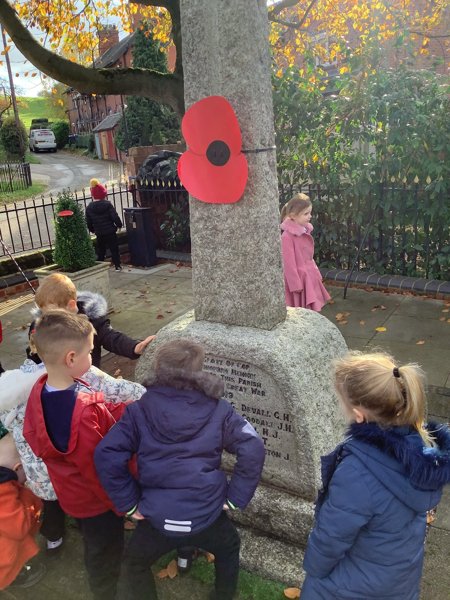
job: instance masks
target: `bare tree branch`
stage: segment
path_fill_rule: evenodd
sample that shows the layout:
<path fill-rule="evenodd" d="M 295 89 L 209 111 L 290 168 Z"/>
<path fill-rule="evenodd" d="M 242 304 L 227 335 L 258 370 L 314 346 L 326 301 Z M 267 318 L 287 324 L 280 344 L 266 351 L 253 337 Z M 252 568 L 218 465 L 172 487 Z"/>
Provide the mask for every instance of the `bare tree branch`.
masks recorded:
<path fill-rule="evenodd" d="M 272 15 L 274 16 L 278 15 L 281 12 L 286 8 L 288 8 L 294 6 L 299 3 L 300 0 L 282 0 L 282 1 L 274 5 L 269 11 L 269 17 L 270 19 Z"/>
<path fill-rule="evenodd" d="M 273 10 L 269 12 L 269 20 L 294 29 L 300 30 L 304 24 L 309 14 L 317 0 L 312 0 L 306 9 L 301 20 L 297 22 L 286 21 L 276 18 L 276 15 L 280 13 L 284 9 L 293 6 L 299 2 L 299 0 L 286 0 L 285 2 L 281 2 L 275 6 Z"/>
<path fill-rule="evenodd" d="M 127 68 L 120 68 L 98 69 L 84 67 L 66 59 L 48 50 L 39 44 L 22 23 L 16 13 L 7 0 L 0 0 L 0 20 L 18 49 L 29 61 L 41 71 L 50 77 L 68 85 L 83 93 L 130 95 L 147 97 L 159 102 L 168 104 L 181 115 L 184 111 L 183 80 L 178 74 L 163 74 L 149 69 Z"/>
<path fill-rule="evenodd" d="M 409 33 L 432 39 L 450 38 L 450 34 L 434 35 L 426 32 L 411 30 L 409 30 L 408 29 Z"/>

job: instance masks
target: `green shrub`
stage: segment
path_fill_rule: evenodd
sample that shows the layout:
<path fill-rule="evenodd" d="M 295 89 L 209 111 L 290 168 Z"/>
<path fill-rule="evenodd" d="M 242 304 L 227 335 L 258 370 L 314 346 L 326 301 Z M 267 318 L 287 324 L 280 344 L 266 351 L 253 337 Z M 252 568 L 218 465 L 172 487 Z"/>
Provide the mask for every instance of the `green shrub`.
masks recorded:
<path fill-rule="evenodd" d="M 69 122 L 61 120 L 52 124 L 51 128 L 55 136 L 56 141 L 58 150 L 64 148 L 68 142 L 68 138 L 70 130 L 69 127 Z"/>
<path fill-rule="evenodd" d="M 76 147 L 79 148 L 84 148 L 88 149 L 90 145 L 91 141 L 94 137 L 93 134 L 78 134 L 76 138 Z M 94 140 L 94 144 L 95 146 L 95 142 Z"/>
<path fill-rule="evenodd" d="M 55 206 L 55 248 L 53 256 L 56 263 L 65 271 L 72 272 L 88 268 L 94 265 L 96 261 L 93 244 L 89 235 L 84 215 L 79 205 L 73 197 L 71 192 L 65 190 L 58 194 L 58 198 Z M 61 211 L 72 211 L 73 214 L 69 216 L 58 216 Z"/>
<path fill-rule="evenodd" d="M 0 139 L 8 158 L 22 158 L 24 157 L 27 144 L 27 135 L 25 127 L 20 120 L 18 125 L 17 125 L 14 117 L 8 117 L 3 122 L 0 132 Z"/>
<path fill-rule="evenodd" d="M 169 250 L 186 251 L 190 251 L 190 228 L 189 207 L 187 201 L 177 200 L 172 205 L 170 209 L 165 214 L 165 219 L 160 228 L 163 234 L 165 246 Z"/>

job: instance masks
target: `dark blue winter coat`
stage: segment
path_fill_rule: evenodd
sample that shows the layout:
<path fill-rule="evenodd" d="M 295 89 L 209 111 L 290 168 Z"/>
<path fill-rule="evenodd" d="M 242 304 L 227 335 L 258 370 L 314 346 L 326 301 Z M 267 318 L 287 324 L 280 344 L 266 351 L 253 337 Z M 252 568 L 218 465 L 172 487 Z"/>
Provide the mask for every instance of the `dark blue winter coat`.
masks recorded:
<path fill-rule="evenodd" d="M 418 600 L 423 561 L 427 511 L 435 507 L 440 500 L 443 486 L 450 481 L 450 432 L 447 427 L 438 425 L 429 429 L 437 439 L 438 448 L 425 448 L 418 433 L 408 427 L 395 427 L 384 430 L 372 423 L 351 425 L 349 440 L 345 442 L 341 460 L 333 473 L 327 472 L 331 477 L 323 503 L 318 512 L 316 523 L 309 539 L 305 555 L 304 566 L 307 576 L 302 589 L 301 600 Z M 336 457 L 333 453 L 324 458 L 323 474 Z"/>
<path fill-rule="evenodd" d="M 122 418 L 96 447 L 95 462 L 99 478 L 118 511 L 126 512 L 136 505 L 143 516 L 149 519 L 154 527 L 168 535 L 192 534 L 206 528 L 218 518 L 225 502 L 229 500 L 235 507 L 244 508 L 250 502 L 259 481 L 265 457 L 264 445 L 254 429 L 225 399 L 216 400 L 197 390 L 180 390 L 170 387 L 154 386 L 149 388 L 140 400 L 128 406 Z M 230 482 L 220 467 L 223 449 L 238 456 Z M 137 456 L 138 482 L 131 476 L 128 467 L 128 461 L 135 452 Z"/>

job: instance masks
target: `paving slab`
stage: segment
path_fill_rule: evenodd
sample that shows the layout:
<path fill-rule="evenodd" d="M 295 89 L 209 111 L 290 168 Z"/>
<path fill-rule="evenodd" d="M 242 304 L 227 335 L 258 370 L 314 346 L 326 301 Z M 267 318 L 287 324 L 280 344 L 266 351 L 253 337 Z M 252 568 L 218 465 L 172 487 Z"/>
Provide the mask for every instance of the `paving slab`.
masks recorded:
<path fill-rule="evenodd" d="M 374 339 L 369 342 L 368 347 L 371 351 L 380 350 L 380 349 L 388 352 L 401 363 L 410 362 L 416 362 L 424 369 L 428 383 L 437 386 L 444 386 L 447 379 L 450 368 L 450 350 L 431 344 L 427 341 L 422 345 L 417 345 L 419 338 L 415 338 L 416 341 L 403 343 L 388 339 L 379 333 Z"/>

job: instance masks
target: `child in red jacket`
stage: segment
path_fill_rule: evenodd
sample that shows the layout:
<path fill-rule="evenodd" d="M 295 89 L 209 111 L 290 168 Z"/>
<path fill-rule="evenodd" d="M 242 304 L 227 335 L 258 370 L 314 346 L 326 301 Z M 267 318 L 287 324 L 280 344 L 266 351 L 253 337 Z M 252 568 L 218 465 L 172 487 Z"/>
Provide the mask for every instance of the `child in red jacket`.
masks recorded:
<path fill-rule="evenodd" d="M 34 342 L 48 372 L 34 384 L 27 405 L 24 423 L 23 434 L 34 453 L 44 461 L 62 509 L 68 514 L 78 519 L 84 540 L 85 560 L 91 591 L 97 600 L 111 600 L 115 597 L 123 546 L 123 518 L 114 513 L 112 504 L 98 480 L 93 459 L 94 448 L 122 414 L 126 405 L 106 403 L 102 393 L 94 393 L 78 378 L 90 369 L 93 344 L 94 328 L 86 316 L 73 314 L 63 310 L 53 310 L 46 313 L 37 324 L 34 335 Z"/>
<path fill-rule="evenodd" d="M 8 434 L 0 440 L 0 591 L 12 584 L 23 587 L 29 587 L 39 581 L 46 571 L 42 565 L 30 565 L 26 563 L 40 551 L 34 538 L 39 528 L 39 518 L 41 507 L 41 501 L 29 490 L 23 486 L 25 477 L 12 436 Z"/>

